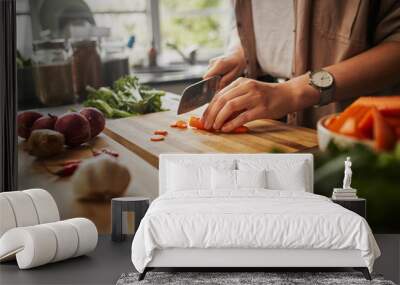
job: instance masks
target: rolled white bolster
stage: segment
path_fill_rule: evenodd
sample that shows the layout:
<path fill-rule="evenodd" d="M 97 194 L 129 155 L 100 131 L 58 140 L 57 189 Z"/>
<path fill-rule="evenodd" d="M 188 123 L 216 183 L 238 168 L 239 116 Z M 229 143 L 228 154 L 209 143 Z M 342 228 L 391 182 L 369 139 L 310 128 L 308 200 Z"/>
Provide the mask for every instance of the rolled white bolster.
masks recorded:
<path fill-rule="evenodd" d="M 51 262 L 56 252 L 57 244 L 55 235 L 50 229 L 37 224 L 36 226 L 14 228 L 5 233 L 0 240 L 0 259 L 8 258 L 12 255 L 16 255 L 17 262 L 20 269 L 26 269 L 39 266 Z"/>
<path fill-rule="evenodd" d="M 21 191 L 15 191 L 11 192 L 4 192 L 0 194 L 9 201 L 14 213 L 17 227 L 22 227 L 35 225 L 39 223 L 38 216 L 33 202 L 29 195 Z"/>
<path fill-rule="evenodd" d="M 74 257 L 82 255 L 87 253 L 95 249 L 97 245 L 98 238 L 98 234 L 97 229 L 93 222 L 87 219 L 83 218 L 72 218 L 74 219 L 65 220 L 65 222 L 70 224 L 74 226 L 78 233 L 79 240 L 78 243 L 78 248 L 74 256 Z"/>
<path fill-rule="evenodd" d="M 13 210 L 8 199 L 0 195 L 0 237 L 6 232 L 10 229 L 14 228 L 17 226 Z"/>
<path fill-rule="evenodd" d="M 7 231 L 0 239 L 0 261 L 4 261 L 16 256 L 17 262 L 20 269 L 26 269 L 36 267 L 47 263 L 54 262 L 85 254 L 95 249 L 97 244 L 98 236 L 97 230 L 95 226 L 89 219 L 82 218 L 73 219 L 46 224 L 42 224 L 33 226 L 13 228 Z"/>
<path fill-rule="evenodd" d="M 60 220 L 60 217 L 57 205 L 50 193 L 45 190 L 41 189 L 31 189 L 22 191 L 27 194 L 28 194 L 34 203 L 40 224 L 55 222 Z"/>
<path fill-rule="evenodd" d="M 55 262 L 73 257 L 78 247 L 78 241 L 79 239 L 78 234 L 74 227 L 70 224 L 64 221 L 61 221 L 52 223 L 44 224 L 42 225 L 52 230 L 56 237 L 57 245 L 56 252 L 52 261 Z"/>

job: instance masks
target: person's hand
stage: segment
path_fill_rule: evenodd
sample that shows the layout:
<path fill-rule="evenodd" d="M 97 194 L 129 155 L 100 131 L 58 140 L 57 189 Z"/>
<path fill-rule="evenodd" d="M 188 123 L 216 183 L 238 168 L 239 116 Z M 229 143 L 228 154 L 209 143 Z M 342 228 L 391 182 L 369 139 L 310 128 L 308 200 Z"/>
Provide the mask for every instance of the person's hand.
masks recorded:
<path fill-rule="evenodd" d="M 222 76 L 219 83 L 217 90 L 219 90 L 223 88 L 242 75 L 246 65 L 244 56 L 243 52 L 241 48 L 232 53 L 231 54 L 215 58 L 210 61 L 210 66 L 208 70 L 203 77 L 205 79 L 218 75 Z"/>
<path fill-rule="evenodd" d="M 239 78 L 216 94 L 203 114 L 202 121 L 206 129 L 215 129 L 224 132 L 229 132 L 236 128 L 248 122 L 258 119 L 277 119 L 282 117 L 289 113 L 302 109 L 317 102 L 319 94 L 312 93 L 314 90 L 307 90 L 312 96 L 304 98 L 301 92 L 305 89 L 314 88 L 308 86 L 306 78 L 301 78 L 282 83 L 267 83 L 245 78 Z"/>

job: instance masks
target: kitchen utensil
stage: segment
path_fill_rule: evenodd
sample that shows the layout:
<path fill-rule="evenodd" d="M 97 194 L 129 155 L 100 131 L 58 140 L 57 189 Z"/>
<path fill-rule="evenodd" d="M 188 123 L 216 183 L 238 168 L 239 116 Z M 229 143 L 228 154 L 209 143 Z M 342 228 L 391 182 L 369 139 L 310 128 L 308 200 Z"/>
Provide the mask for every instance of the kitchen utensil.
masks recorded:
<path fill-rule="evenodd" d="M 218 75 L 201 81 L 193 84 L 189 86 L 183 91 L 181 99 L 179 105 L 177 113 L 178 115 L 181 114 L 186 113 L 204 105 L 205 104 L 210 102 L 214 96 L 216 92 L 218 85 L 221 76 Z"/>

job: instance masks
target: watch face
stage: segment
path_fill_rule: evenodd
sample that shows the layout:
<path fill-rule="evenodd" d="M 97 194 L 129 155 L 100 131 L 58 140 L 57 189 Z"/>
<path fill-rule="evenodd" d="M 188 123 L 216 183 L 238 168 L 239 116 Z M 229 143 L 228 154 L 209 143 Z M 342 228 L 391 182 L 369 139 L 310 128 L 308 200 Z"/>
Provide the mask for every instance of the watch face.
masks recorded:
<path fill-rule="evenodd" d="M 327 88 L 333 85 L 333 78 L 331 74 L 325 71 L 319 71 L 312 74 L 311 79 L 314 85 L 321 88 Z"/>

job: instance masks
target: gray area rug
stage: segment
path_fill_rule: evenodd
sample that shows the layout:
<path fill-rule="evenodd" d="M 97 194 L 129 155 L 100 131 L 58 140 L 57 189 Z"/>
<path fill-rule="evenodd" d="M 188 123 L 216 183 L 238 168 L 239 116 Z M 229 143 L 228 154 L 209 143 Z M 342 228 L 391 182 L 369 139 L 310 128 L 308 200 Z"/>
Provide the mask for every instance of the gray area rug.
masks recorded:
<path fill-rule="evenodd" d="M 357 272 L 148 272 L 144 280 L 138 281 L 138 273 L 132 273 L 122 274 L 116 284 L 119 285 L 137 285 L 156 284 L 161 285 L 165 284 L 178 285 L 192 284 L 235 285 L 257 284 L 278 285 L 316 284 L 333 285 L 356 285 L 360 284 L 377 285 L 396 285 L 393 282 L 385 280 L 381 276 L 373 275 L 373 281 L 366 280 L 361 273 Z"/>

